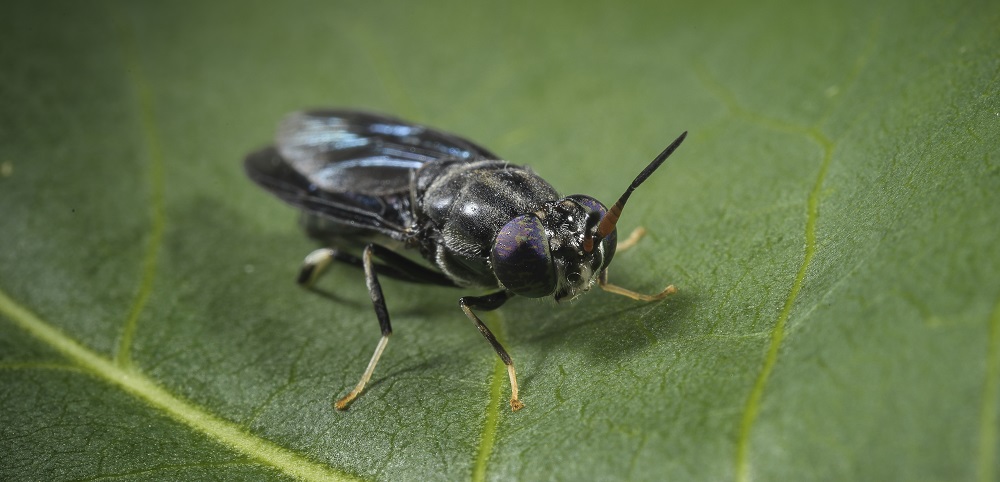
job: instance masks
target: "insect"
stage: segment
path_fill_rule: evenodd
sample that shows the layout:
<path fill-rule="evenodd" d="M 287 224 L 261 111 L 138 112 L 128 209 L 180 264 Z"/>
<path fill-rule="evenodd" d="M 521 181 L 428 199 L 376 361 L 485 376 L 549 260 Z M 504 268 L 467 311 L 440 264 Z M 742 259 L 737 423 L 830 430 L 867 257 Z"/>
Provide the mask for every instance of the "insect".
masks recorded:
<path fill-rule="evenodd" d="M 608 282 L 608 267 L 618 247 L 616 224 L 630 195 L 668 158 L 687 136 L 685 131 L 645 168 L 610 209 L 586 194 L 560 197 L 554 188 L 526 167 L 510 164 L 486 149 L 461 137 L 384 115 L 351 110 L 315 110 L 292 113 L 279 124 L 276 145 L 248 154 L 244 166 L 250 178 L 272 194 L 302 210 L 302 223 L 307 233 L 327 246 L 307 254 L 298 277 L 299 284 L 310 286 L 332 261 L 362 268 L 382 335 L 368 364 L 355 388 L 334 403 L 342 411 L 365 389 L 393 331 L 379 279 L 384 276 L 417 283 L 493 291 L 488 295 L 460 297 L 459 306 L 494 349 L 507 368 L 511 389 L 510 407 L 514 412 L 522 408 L 513 360 L 474 311 L 494 311 L 515 295 L 533 298 L 552 297 L 557 301 L 573 299 L 596 284 L 604 290 L 642 301 L 657 301 L 676 291 L 672 284 L 656 295 L 640 294 Z M 417 250 L 426 264 L 400 254 L 404 249 Z M 635 241 L 634 235 L 623 246 Z"/>

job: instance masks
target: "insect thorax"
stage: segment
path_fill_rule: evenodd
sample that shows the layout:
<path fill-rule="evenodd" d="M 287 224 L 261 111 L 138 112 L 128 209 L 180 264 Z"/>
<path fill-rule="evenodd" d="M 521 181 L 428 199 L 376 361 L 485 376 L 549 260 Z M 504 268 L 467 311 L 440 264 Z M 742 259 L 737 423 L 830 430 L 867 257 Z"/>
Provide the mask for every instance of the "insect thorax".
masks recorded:
<path fill-rule="evenodd" d="M 532 212 L 540 208 L 545 202 L 557 199 L 558 195 L 554 188 L 527 168 L 495 160 L 474 162 L 445 160 L 430 163 L 415 173 L 412 190 L 419 223 L 428 227 L 430 244 L 423 254 L 434 264 L 462 286 L 497 287 L 498 283 L 489 266 L 490 250 L 498 232 L 506 223 L 518 215 Z"/>

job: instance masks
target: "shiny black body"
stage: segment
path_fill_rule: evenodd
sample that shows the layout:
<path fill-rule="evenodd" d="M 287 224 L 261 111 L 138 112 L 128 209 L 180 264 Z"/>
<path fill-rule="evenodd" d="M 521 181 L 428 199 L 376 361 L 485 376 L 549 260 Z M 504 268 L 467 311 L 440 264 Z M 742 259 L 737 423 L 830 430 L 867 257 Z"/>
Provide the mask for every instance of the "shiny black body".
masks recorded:
<path fill-rule="evenodd" d="M 455 286 L 477 288 L 505 288 L 498 281 L 490 261 L 491 250 L 502 227 L 517 216 L 545 209 L 554 217 L 561 214 L 551 207 L 560 199 L 556 190 L 528 168 L 510 164 L 472 141 L 387 116 L 356 111 L 330 110 L 294 113 L 284 120 L 279 128 L 276 145 L 251 154 L 244 163 L 249 177 L 282 199 L 304 210 L 303 223 L 309 235 L 327 244 L 345 248 L 370 242 L 414 248 Z M 590 278 L 572 287 L 565 287 L 559 298 L 575 296 L 589 287 Z M 587 218 L 583 213 L 573 221 L 559 222 L 583 233 Z M 436 284 L 448 284 L 435 277 Z M 394 276 L 390 269 L 381 274 Z"/>
<path fill-rule="evenodd" d="M 387 116 L 348 110 L 324 110 L 294 113 L 280 123 L 276 145 L 250 154 L 245 161 L 246 172 L 255 182 L 283 200 L 302 209 L 303 223 L 309 235 L 329 246 L 307 255 L 298 282 L 309 286 L 328 263 L 335 261 L 362 268 L 382 335 L 362 378 L 352 392 L 335 403 L 336 409 L 345 409 L 365 388 L 392 332 L 389 314 L 378 277 L 383 276 L 446 286 L 492 289 L 487 295 L 461 297 L 458 304 L 506 365 L 511 384 L 511 409 L 521 409 L 513 360 L 473 310 L 495 310 L 515 295 L 537 298 L 551 296 L 557 301 L 574 298 L 597 283 L 605 290 L 643 301 L 655 301 L 673 292 L 672 285 L 656 296 L 644 295 L 607 283 L 607 268 L 618 246 L 615 226 L 628 196 L 683 142 L 684 133 L 646 168 L 610 210 L 594 198 L 583 195 L 560 197 L 554 188 L 526 167 L 510 164 L 478 145 L 463 138 Z M 418 262 L 400 253 L 419 252 L 425 263 Z"/>

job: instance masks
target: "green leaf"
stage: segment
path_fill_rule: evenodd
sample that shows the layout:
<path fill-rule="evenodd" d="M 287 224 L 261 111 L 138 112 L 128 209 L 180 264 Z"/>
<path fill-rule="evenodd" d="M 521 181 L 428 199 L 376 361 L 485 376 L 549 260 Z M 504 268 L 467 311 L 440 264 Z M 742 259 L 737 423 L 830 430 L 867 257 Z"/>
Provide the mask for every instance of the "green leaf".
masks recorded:
<path fill-rule="evenodd" d="M 1000 476 L 1000 40 L 997 2 L 767 2 L 715 4 L 420 3 L 23 3 L 7 6 L 0 22 L 0 399 L 1 480 L 362 478 L 360 479 L 993 480 Z M 673 282 L 680 292 L 662 302 L 642 303 L 596 290 L 571 304 L 517 299 L 485 317 L 517 362 L 525 410 L 511 414 L 504 366 L 456 306 L 461 291 L 384 281 L 395 333 L 367 391 L 344 413 L 330 408 L 356 382 L 379 336 L 360 272 L 337 266 L 320 282 L 328 297 L 295 287 L 297 264 L 315 245 L 299 231 L 295 212 L 251 184 L 241 170 L 243 155 L 271 141 L 275 122 L 288 111 L 315 106 L 352 106 L 391 113 L 472 138 L 517 164 L 528 164 L 564 193 L 583 192 L 611 202 L 650 159 L 684 129 L 691 134 L 669 162 L 633 195 L 620 227 L 645 226 L 650 233 L 633 249 L 617 255 L 610 276 L 616 284 L 647 293 Z"/>

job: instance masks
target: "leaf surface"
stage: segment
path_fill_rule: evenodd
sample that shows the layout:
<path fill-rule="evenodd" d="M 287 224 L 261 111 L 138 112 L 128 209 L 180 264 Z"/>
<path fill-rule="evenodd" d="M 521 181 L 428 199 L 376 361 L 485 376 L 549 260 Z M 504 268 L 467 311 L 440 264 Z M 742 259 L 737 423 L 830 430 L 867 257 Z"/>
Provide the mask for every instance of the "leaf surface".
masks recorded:
<path fill-rule="evenodd" d="M 171 479 L 341 479 L 936 480 L 993 480 L 1000 475 L 1000 227 L 1000 96 L 1000 9 L 995 2 L 849 3 L 814 5 L 770 0 L 763 3 L 612 4 L 330 3 L 21 3 L 0 20 L 0 331 L 0 478 L 16 480 Z M 243 155 L 270 142 L 277 119 L 289 111 L 316 106 L 348 106 L 383 111 L 471 138 L 517 164 L 528 164 L 565 194 L 581 192 L 612 202 L 651 158 L 684 129 L 691 135 L 665 166 L 632 196 L 619 228 L 647 227 L 649 233 L 634 249 L 615 256 L 613 282 L 646 293 L 675 283 L 680 293 L 649 305 L 595 290 L 571 304 L 517 299 L 485 318 L 515 358 L 526 409 L 510 414 L 504 367 L 456 306 L 464 291 L 383 281 L 395 331 L 371 385 L 347 413 L 334 412 L 330 404 L 355 384 L 379 336 L 360 271 L 337 266 L 319 283 L 327 297 L 300 290 L 293 282 L 301 258 L 316 246 L 298 230 L 295 212 L 256 188 L 241 172 Z"/>

